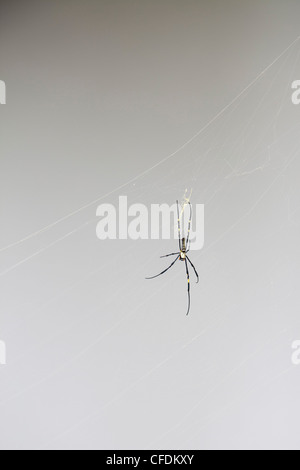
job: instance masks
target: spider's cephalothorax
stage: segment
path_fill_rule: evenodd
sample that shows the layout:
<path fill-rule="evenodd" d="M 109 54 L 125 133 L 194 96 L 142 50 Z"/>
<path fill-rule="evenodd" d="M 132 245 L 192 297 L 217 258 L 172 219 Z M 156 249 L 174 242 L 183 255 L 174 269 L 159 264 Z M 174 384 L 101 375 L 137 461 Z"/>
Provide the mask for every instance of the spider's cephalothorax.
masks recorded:
<path fill-rule="evenodd" d="M 180 254 L 180 259 L 181 261 L 185 261 L 186 257 L 187 250 L 186 247 L 186 239 L 184 238 L 182 238 Z"/>
<path fill-rule="evenodd" d="M 163 271 L 159 274 L 155 276 L 146 279 L 153 279 L 163 274 L 167 271 L 179 260 L 185 262 L 186 271 L 188 286 L 188 304 L 187 315 L 189 314 L 190 308 L 190 279 L 189 274 L 188 263 L 190 264 L 194 271 L 197 278 L 197 282 L 199 282 L 199 277 L 194 265 L 189 258 L 187 254 L 189 251 L 190 232 L 192 215 L 191 205 L 189 202 L 190 210 L 190 216 L 188 230 L 188 235 L 187 239 L 185 238 L 181 238 L 181 227 L 180 220 L 179 205 L 177 200 L 178 224 L 178 228 L 179 252 L 175 253 L 167 254 L 169 255 L 162 256 L 162 258 L 172 256 L 176 256 L 176 257 L 169 267 Z"/>

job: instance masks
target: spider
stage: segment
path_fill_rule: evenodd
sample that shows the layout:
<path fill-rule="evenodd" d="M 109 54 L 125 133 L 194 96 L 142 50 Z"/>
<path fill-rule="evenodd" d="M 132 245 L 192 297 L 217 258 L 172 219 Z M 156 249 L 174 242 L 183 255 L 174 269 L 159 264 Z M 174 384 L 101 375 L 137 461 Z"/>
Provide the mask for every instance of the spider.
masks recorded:
<path fill-rule="evenodd" d="M 181 230 L 179 208 L 179 204 L 177 200 L 177 204 L 178 224 L 178 230 L 179 252 L 175 253 L 168 254 L 160 257 L 164 258 L 172 256 L 176 256 L 175 260 L 171 264 L 170 266 L 159 274 L 155 276 L 146 278 L 148 280 L 156 278 L 162 275 L 170 269 L 176 264 L 175 263 L 179 260 L 185 263 L 186 271 L 188 286 L 188 304 L 187 315 L 189 315 L 190 309 L 190 280 L 188 262 L 192 267 L 197 278 L 197 284 L 199 281 L 199 276 L 195 267 L 189 258 L 187 254 L 189 252 L 190 232 L 192 217 L 192 210 L 190 202 L 188 203 L 190 208 L 190 215 L 188 227 L 188 234 L 187 238 L 181 238 Z"/>

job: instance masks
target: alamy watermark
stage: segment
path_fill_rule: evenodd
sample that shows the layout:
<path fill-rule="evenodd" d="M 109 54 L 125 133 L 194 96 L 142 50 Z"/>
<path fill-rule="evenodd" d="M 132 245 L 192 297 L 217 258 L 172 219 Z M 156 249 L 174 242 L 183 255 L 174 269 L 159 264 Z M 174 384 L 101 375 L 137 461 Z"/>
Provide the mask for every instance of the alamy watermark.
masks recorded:
<path fill-rule="evenodd" d="M 127 196 L 120 196 L 118 208 L 111 204 L 101 204 L 97 209 L 96 215 L 100 218 L 96 231 L 98 239 L 103 240 L 124 240 L 128 239 L 135 240 L 149 240 L 147 239 L 157 240 L 161 239 L 168 240 L 174 239 L 178 240 L 178 221 L 177 204 L 170 205 L 166 204 L 151 204 L 150 210 L 146 205 L 140 203 L 136 203 L 129 206 Z M 204 204 L 198 204 L 191 206 L 187 203 L 180 205 L 180 215 L 179 219 L 180 229 L 180 237 L 185 238 L 189 237 L 191 250 L 201 250 L 204 245 Z M 192 213 L 190 233 L 188 228 L 191 215 Z"/>
<path fill-rule="evenodd" d="M 297 340 L 292 343 L 292 348 L 294 351 L 292 355 L 291 360 L 293 365 L 298 366 L 300 365 L 300 340 Z"/>
<path fill-rule="evenodd" d="M 297 80 L 292 83 L 292 89 L 295 90 L 292 94 L 292 103 L 295 105 L 299 105 L 300 103 L 300 80 Z"/>
<path fill-rule="evenodd" d="M 6 104 L 6 85 L 4 81 L 2 80 L 0 80 L 0 104 Z"/>
<path fill-rule="evenodd" d="M 5 365 L 6 365 L 6 345 L 4 341 L 0 341 L 0 366 Z"/>

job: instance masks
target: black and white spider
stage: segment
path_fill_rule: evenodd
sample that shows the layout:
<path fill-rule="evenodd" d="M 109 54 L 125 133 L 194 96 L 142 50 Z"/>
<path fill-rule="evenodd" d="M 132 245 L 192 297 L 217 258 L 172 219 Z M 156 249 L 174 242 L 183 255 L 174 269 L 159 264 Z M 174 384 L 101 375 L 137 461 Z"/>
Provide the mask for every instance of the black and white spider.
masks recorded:
<path fill-rule="evenodd" d="M 181 226 L 180 221 L 179 204 L 177 200 L 178 227 L 179 252 L 175 253 L 168 254 L 160 257 L 163 258 L 171 256 L 176 256 L 175 260 L 171 264 L 170 266 L 159 274 L 155 276 L 147 278 L 145 278 L 149 280 L 158 277 L 166 272 L 175 265 L 175 263 L 179 260 L 185 263 L 187 277 L 188 287 L 188 305 L 187 316 L 190 311 L 190 280 L 188 262 L 192 267 L 194 271 L 197 278 L 197 284 L 199 281 L 199 276 L 197 272 L 195 267 L 189 258 L 187 254 L 190 250 L 189 251 L 190 235 L 191 224 L 192 218 L 192 210 L 190 202 L 189 203 L 190 211 L 190 215 L 188 227 L 188 234 L 187 238 L 181 238 Z"/>

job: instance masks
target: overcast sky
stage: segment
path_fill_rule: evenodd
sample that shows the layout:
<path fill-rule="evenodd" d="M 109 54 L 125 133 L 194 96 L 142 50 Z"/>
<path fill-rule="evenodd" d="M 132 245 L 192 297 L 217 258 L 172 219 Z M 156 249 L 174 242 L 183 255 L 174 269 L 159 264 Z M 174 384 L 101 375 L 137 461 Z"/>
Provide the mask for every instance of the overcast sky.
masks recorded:
<path fill-rule="evenodd" d="M 292 364 L 292 343 L 300 338 L 299 303 L 299 138 L 300 108 L 292 104 L 292 81 L 300 80 L 299 1 L 259 0 L 144 0 L 29 0 L 25 3 L 14 0 L 0 4 L 0 79 L 6 82 L 7 104 L 0 107 L 0 291 L 0 340 L 6 342 L 7 366 L 0 366 L 0 449 L 266 449 L 299 449 L 299 421 L 300 368 Z M 197 286 L 191 272 L 191 312 L 187 318 L 187 282 L 183 263 L 177 263 L 166 275 L 148 282 L 144 278 L 164 270 L 172 260 L 159 258 L 178 249 L 175 240 L 98 240 L 96 208 L 102 203 L 118 205 L 119 196 L 128 196 L 129 204 L 172 204 L 183 197 L 185 190 L 192 191 L 191 204 L 205 204 L 205 248 L 189 254 L 201 277 Z"/>

